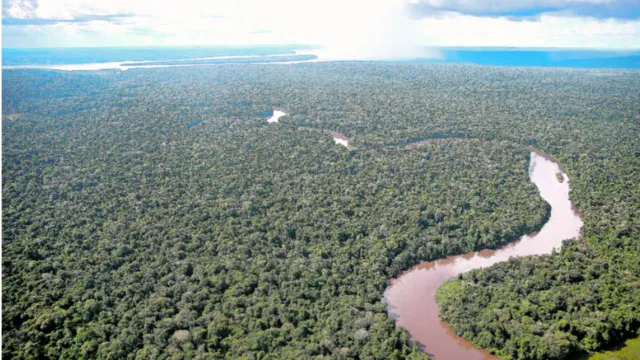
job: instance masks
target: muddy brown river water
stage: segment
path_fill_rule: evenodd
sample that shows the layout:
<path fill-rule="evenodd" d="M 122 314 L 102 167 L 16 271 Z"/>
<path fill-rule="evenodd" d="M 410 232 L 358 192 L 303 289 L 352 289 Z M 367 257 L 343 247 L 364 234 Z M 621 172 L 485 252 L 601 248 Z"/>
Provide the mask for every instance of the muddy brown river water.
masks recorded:
<path fill-rule="evenodd" d="M 396 324 L 407 329 L 414 341 L 418 342 L 424 351 L 439 360 L 454 359 L 496 359 L 496 357 L 483 350 L 476 348 L 466 340 L 456 335 L 439 318 L 439 310 L 434 298 L 437 288 L 446 280 L 473 269 L 483 268 L 508 259 L 513 256 L 537 255 L 551 253 L 553 248 L 560 248 L 563 240 L 578 237 L 583 223 L 569 198 L 570 182 L 564 170 L 558 164 L 536 152 L 532 152 L 529 173 L 531 180 L 537 187 L 542 198 L 551 205 L 551 216 L 538 233 L 523 236 L 518 240 L 495 250 L 484 250 L 422 263 L 410 269 L 397 278 L 390 281 L 390 286 L 386 289 L 384 297 L 387 304 L 389 314 L 396 319 Z M 565 181 L 559 182 L 557 176 L 558 171 L 562 173 Z"/>

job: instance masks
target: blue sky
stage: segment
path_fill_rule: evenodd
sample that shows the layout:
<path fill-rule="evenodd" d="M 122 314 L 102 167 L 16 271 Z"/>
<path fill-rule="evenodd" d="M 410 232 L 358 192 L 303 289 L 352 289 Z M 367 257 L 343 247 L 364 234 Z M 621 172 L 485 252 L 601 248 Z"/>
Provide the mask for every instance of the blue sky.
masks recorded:
<path fill-rule="evenodd" d="M 209 1 L 191 0 L 169 1 L 113 0 L 3 0 L 3 47 L 155 46 L 176 45 L 320 44 L 341 53 L 347 52 L 356 57 L 381 57 L 388 52 L 410 57 L 420 47 L 461 46 L 556 47 L 569 48 L 640 49 L 640 0 L 350 0 L 241 0 Z"/>

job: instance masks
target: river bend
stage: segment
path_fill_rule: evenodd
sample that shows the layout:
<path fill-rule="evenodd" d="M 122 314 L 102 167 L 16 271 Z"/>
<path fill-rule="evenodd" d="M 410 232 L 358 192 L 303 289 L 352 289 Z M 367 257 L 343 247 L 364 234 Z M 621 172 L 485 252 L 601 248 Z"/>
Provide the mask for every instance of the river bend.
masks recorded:
<path fill-rule="evenodd" d="M 518 240 L 495 250 L 483 250 L 422 263 L 410 269 L 397 278 L 390 281 L 390 285 L 385 292 L 384 297 L 390 315 L 396 319 L 396 324 L 407 329 L 413 340 L 418 342 L 424 351 L 439 360 L 454 359 L 496 359 L 496 357 L 483 350 L 476 348 L 466 340 L 458 336 L 439 319 L 439 310 L 435 300 L 436 289 L 446 280 L 473 269 L 483 268 L 499 262 L 505 261 L 514 256 L 549 254 L 555 248 L 560 249 L 563 240 L 579 237 L 583 222 L 569 198 L 570 185 L 567 175 L 559 165 L 541 154 L 532 151 L 529 173 L 530 178 L 539 190 L 540 196 L 551 205 L 551 215 L 539 232 L 523 236 Z M 559 171 L 565 180 L 561 183 L 557 177 Z"/>

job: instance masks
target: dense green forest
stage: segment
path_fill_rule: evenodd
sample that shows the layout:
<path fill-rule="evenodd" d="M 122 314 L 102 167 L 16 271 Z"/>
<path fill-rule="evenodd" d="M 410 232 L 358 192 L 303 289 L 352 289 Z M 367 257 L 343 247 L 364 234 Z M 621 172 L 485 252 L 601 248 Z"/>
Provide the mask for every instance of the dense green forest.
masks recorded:
<path fill-rule="evenodd" d="M 388 279 L 418 262 L 502 244 L 541 227 L 550 211 L 527 176 L 529 145 L 554 155 L 567 168 L 573 190 L 572 199 L 583 214 L 585 242 L 571 241 L 557 255 L 513 260 L 457 278 L 438 293 L 445 320 L 461 335 L 508 358 L 548 358 L 582 350 L 590 351 L 638 333 L 640 285 L 640 241 L 638 232 L 640 149 L 637 141 L 640 103 L 639 72 L 374 63 L 319 63 L 291 65 L 239 65 L 220 67 L 88 72 L 13 70 L 3 72 L 3 357 L 9 358 L 323 358 L 426 358 L 394 322 L 381 299 Z M 326 130 L 339 131 L 351 138 L 352 150 L 334 144 Z M 265 122 L 275 105 L 288 113 L 276 125 Z"/>
<path fill-rule="evenodd" d="M 583 101 L 581 111 L 571 109 L 580 102 L 566 104 L 570 116 L 562 117 L 564 130 L 556 134 L 553 130 L 548 133 L 549 142 L 540 142 L 536 145 L 555 155 L 568 169 L 572 182 L 572 199 L 583 216 L 585 243 L 573 240 L 556 255 L 517 259 L 465 274 L 441 287 L 437 298 L 441 307 L 441 317 L 459 334 L 481 347 L 489 349 L 505 359 L 542 359 L 572 356 L 578 352 L 591 352 L 604 346 L 615 344 L 626 338 L 640 335 L 640 234 L 640 154 L 639 129 L 640 91 L 636 75 L 628 74 L 615 80 L 595 82 L 591 88 L 577 95 L 593 97 L 600 105 Z M 576 95 L 567 83 L 565 99 Z"/>

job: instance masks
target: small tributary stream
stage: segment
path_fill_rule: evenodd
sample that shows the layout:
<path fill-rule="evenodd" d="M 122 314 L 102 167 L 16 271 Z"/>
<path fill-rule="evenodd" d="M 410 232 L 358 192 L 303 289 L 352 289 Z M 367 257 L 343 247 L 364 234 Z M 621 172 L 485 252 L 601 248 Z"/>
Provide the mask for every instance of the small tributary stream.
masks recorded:
<path fill-rule="evenodd" d="M 466 340 L 458 336 L 439 319 L 439 310 L 435 300 L 436 289 L 446 280 L 473 269 L 483 268 L 499 262 L 505 261 L 514 256 L 538 255 L 551 253 L 553 248 L 560 249 L 563 240 L 579 237 L 583 222 L 569 198 L 570 181 L 558 164 L 538 153 L 532 151 L 529 173 L 531 180 L 538 187 L 541 197 L 551 205 L 551 216 L 538 233 L 523 236 L 518 240 L 495 250 L 484 250 L 422 263 L 410 269 L 397 278 L 390 281 L 390 286 L 386 289 L 384 297 L 387 304 L 389 314 L 396 319 L 396 324 L 407 329 L 411 335 L 412 339 L 420 344 L 425 352 L 433 356 L 438 360 L 455 359 L 495 359 L 494 356 L 483 350 L 476 348 Z M 562 172 L 564 182 L 558 181 L 557 172 Z"/>

